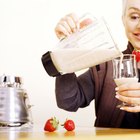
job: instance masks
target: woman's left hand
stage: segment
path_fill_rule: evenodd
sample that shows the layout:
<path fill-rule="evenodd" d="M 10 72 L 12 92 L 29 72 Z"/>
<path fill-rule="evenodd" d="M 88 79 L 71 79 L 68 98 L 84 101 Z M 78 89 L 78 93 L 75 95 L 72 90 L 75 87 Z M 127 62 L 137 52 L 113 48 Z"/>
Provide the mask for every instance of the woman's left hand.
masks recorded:
<path fill-rule="evenodd" d="M 116 91 L 116 95 L 115 97 L 121 101 L 132 105 L 133 106 L 128 107 L 130 106 L 124 106 L 119 109 L 124 110 L 130 112 L 140 112 L 140 83 L 126 83 L 128 84 L 124 84 L 120 86 L 115 89 Z"/>

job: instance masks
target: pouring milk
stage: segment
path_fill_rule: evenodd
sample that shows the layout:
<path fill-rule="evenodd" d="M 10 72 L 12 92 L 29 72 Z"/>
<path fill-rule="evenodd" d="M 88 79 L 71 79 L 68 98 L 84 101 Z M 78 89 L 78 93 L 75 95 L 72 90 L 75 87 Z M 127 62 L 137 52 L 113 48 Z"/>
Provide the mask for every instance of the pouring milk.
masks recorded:
<path fill-rule="evenodd" d="M 49 75 L 52 76 L 62 75 L 66 73 L 70 73 L 94 66 L 113 59 L 114 58 L 119 56 L 123 54 L 122 53 L 117 46 L 117 45 L 113 39 L 113 38 L 105 21 L 102 17 L 101 19 L 97 19 L 91 24 L 86 27 L 79 30 L 68 37 L 59 42 L 59 44 L 55 47 L 57 48 L 50 51 L 49 51 L 45 54 L 42 56 L 42 60 L 44 67 Z"/>

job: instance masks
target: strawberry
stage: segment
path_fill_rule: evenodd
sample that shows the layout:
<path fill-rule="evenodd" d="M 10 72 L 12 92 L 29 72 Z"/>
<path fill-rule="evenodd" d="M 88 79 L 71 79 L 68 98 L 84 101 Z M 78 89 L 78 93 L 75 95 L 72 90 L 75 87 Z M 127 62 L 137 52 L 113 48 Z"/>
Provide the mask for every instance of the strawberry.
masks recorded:
<path fill-rule="evenodd" d="M 55 117 L 48 119 L 45 124 L 44 129 L 44 131 L 48 131 L 51 132 L 55 131 L 58 127 L 59 121 L 56 120 L 56 117 Z"/>
<path fill-rule="evenodd" d="M 132 55 L 133 53 L 136 57 L 136 61 L 139 62 L 140 60 L 140 51 L 138 50 L 133 50 Z"/>
<path fill-rule="evenodd" d="M 73 131 L 75 129 L 75 125 L 74 121 L 69 119 L 70 120 L 66 120 L 64 124 L 61 126 L 65 126 L 63 127 L 68 131 Z"/>

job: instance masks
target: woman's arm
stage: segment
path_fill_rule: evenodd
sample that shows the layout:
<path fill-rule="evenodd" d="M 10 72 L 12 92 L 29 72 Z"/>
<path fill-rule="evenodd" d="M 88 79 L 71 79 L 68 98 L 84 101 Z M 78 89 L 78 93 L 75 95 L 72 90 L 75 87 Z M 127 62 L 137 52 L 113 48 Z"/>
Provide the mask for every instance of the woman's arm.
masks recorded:
<path fill-rule="evenodd" d="M 56 79 L 56 88 L 55 90 L 56 94 L 56 98 L 58 107 L 64 109 L 64 110 L 73 111 L 78 111 L 76 110 L 80 107 L 83 107 L 88 106 L 93 99 L 94 97 L 94 85 L 93 80 L 91 75 L 93 71 L 89 70 L 87 71 L 78 77 L 73 73 L 72 74 L 68 74 L 60 76 L 59 75 Z"/>

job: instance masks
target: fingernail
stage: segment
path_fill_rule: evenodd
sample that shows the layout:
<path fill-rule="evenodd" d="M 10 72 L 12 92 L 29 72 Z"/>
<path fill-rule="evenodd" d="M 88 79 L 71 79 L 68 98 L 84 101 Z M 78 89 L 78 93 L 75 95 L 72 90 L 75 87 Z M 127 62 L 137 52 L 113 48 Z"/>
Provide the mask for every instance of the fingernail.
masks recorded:
<path fill-rule="evenodd" d="M 121 106 L 120 110 L 124 110 L 123 106 L 122 108 Z"/>
<path fill-rule="evenodd" d="M 114 89 L 117 91 L 120 89 L 117 87 Z"/>
<path fill-rule="evenodd" d="M 114 96 L 118 99 L 119 99 L 119 95 Z"/>

